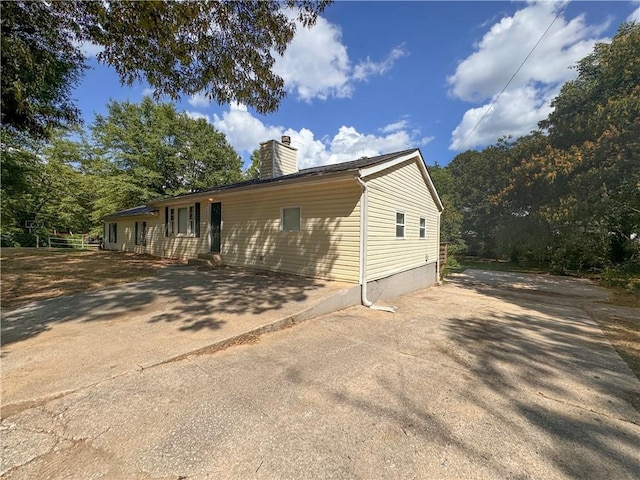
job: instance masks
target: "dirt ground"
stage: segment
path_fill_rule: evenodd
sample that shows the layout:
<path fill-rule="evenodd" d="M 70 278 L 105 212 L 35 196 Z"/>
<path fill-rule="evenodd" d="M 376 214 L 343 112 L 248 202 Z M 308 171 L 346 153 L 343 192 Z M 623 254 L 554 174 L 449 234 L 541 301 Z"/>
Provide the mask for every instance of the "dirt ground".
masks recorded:
<path fill-rule="evenodd" d="M 29 302 L 42 300 L 139 280 L 154 276 L 159 268 L 184 264 L 184 261 L 157 258 L 147 255 L 138 255 L 131 253 L 103 251 L 76 251 L 68 249 L 2 248 L 0 256 L 1 277 L 0 282 L 2 309 L 13 308 Z"/>

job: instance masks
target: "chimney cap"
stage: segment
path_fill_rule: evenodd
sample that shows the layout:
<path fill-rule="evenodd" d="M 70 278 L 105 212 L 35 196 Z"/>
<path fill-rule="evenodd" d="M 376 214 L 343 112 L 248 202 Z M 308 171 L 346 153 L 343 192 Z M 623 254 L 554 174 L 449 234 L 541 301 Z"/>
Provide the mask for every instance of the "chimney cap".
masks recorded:
<path fill-rule="evenodd" d="M 289 136 L 283 135 L 281 138 L 281 143 L 282 143 L 286 145 L 290 145 L 291 143 L 291 137 Z"/>

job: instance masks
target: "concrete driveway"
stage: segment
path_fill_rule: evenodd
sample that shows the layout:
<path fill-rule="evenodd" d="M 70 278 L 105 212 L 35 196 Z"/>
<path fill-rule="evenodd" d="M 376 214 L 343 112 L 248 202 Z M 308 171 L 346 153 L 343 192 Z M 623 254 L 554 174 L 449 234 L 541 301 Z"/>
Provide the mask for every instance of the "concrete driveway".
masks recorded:
<path fill-rule="evenodd" d="M 359 296 L 352 285 L 284 275 L 229 268 L 208 270 L 180 267 L 161 269 L 155 279 L 34 303 L 2 314 L 2 414 L 78 390 L 90 385 L 165 362 L 175 361 L 184 355 L 219 350 L 229 345 L 254 341 L 257 336 L 357 302 Z"/>
<path fill-rule="evenodd" d="M 609 308 L 606 292 L 584 281 L 553 277 L 467 271 L 444 286 L 424 290 L 396 299 L 396 315 L 355 307 L 313 319 L 298 326 L 265 335 L 254 343 L 133 371 L 65 395 L 18 409 L 2 419 L 2 471 L 7 479 L 47 478 L 164 479 L 235 478 L 455 478 L 637 478 L 640 467 L 640 415 L 633 405 L 639 403 L 640 382 L 617 355 L 590 316 L 591 308 Z M 626 309 L 625 313 L 640 317 L 638 310 Z"/>

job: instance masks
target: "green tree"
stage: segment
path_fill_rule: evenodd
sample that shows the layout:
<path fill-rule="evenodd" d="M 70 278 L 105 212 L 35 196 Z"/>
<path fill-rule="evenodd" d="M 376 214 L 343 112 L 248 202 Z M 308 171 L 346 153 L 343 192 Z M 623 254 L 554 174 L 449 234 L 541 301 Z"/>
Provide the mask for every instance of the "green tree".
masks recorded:
<path fill-rule="evenodd" d="M 459 209 L 463 212 L 462 227 L 462 237 L 468 247 L 469 253 L 491 257 L 495 256 L 499 251 L 495 236 L 496 229 L 501 223 L 505 214 L 503 204 L 496 202 L 496 195 L 504 189 L 508 182 L 508 175 L 510 171 L 510 158 L 508 154 L 509 144 L 504 141 L 498 144 L 487 148 L 482 151 L 468 151 L 456 156 L 448 166 L 459 201 Z"/>
<path fill-rule="evenodd" d="M 80 40 L 93 42 L 104 47 L 97 59 L 114 67 L 124 83 L 130 85 L 139 80 L 145 80 L 156 92 L 158 96 L 166 95 L 175 100 L 182 94 L 203 94 L 219 103 L 240 102 L 255 108 L 259 113 L 268 113 L 276 110 L 285 93 L 282 78 L 273 73 L 274 53 L 282 55 L 295 34 L 295 23 L 286 10 L 297 12 L 297 19 L 306 27 L 312 26 L 329 2 L 304 0 L 264 1 L 200 1 L 178 2 L 171 0 L 149 2 L 51 2 L 52 8 L 66 16 L 77 25 L 76 32 Z"/>
<path fill-rule="evenodd" d="M 534 183 L 543 185 L 548 193 L 548 201 L 542 212 L 550 223 L 555 234 L 554 257 L 559 270 L 570 268 L 602 268 L 608 265 L 638 260 L 639 250 L 635 238 L 640 230 L 640 103 L 640 24 L 621 24 L 611 43 L 596 44 L 593 53 L 577 63 L 578 77 L 565 85 L 553 103 L 555 109 L 541 125 L 548 133 L 548 145 L 545 155 L 523 164 L 522 175 L 541 169 L 545 172 Z"/>
<path fill-rule="evenodd" d="M 519 261 L 523 260 L 545 264 L 560 272 L 621 268 L 628 272 L 640 273 L 640 163 L 640 24 L 621 24 L 611 43 L 596 44 L 594 52 L 577 63 L 578 78 L 565 84 L 552 104 L 554 109 L 547 119 L 540 123 L 540 130 L 510 142 L 501 141 L 479 152 L 471 151 L 458 155 L 447 168 L 451 173 L 462 216 L 462 236 L 469 246 L 470 252 L 490 256 L 497 255 Z"/>
<path fill-rule="evenodd" d="M 251 164 L 243 174 L 245 180 L 250 180 L 259 179 L 260 175 L 260 168 L 261 162 L 259 149 L 255 149 L 250 156 Z"/>
<path fill-rule="evenodd" d="M 25 221 L 36 221 L 40 231 L 85 232 L 91 227 L 90 215 L 94 198 L 86 178 L 78 168 L 84 156 L 82 143 L 70 139 L 68 132 L 56 131 L 48 144 L 44 146 L 40 143 L 34 143 L 29 147 L 22 146 L 10 148 L 7 157 L 18 157 L 23 170 L 19 187 L 10 183 L 8 196 L 3 184 L 2 207 L 2 231 L 22 237 L 27 233 L 25 226 Z"/>
<path fill-rule="evenodd" d="M 237 101 L 255 108 L 260 114 L 275 111 L 285 94 L 283 79 L 272 72 L 276 54 L 282 55 L 295 34 L 296 23 L 288 12 L 297 12 L 297 19 L 306 27 L 311 27 L 329 2 L 302 0 L 250 1 L 196 1 L 178 2 L 171 0 L 148 2 L 105 1 L 101 2 L 20 0 L 1 3 L 2 42 L 2 127 L 46 139 L 51 130 L 78 121 L 78 113 L 69 96 L 86 65 L 80 49 L 81 42 L 91 42 L 103 47 L 97 59 L 115 68 L 124 84 L 131 85 L 138 81 L 146 81 L 155 91 L 158 98 L 166 95 L 175 100 L 182 95 L 202 94 L 220 103 Z"/>
<path fill-rule="evenodd" d="M 460 206 L 460 199 L 454 185 L 454 180 L 450 169 L 441 167 L 437 164 L 427 168 L 445 209 L 441 216 L 441 242 L 455 245 L 456 249 L 461 250 L 464 246 L 464 242 L 462 239 L 462 231 L 463 215 Z"/>
<path fill-rule="evenodd" d="M 226 140 L 225 136 L 203 119 L 195 120 L 182 113 L 177 112 L 174 105 L 168 103 L 158 104 L 146 96 L 140 104 L 110 101 L 107 116 L 97 115 L 92 130 L 92 138 L 97 157 L 89 168 L 99 181 L 95 189 L 101 193 L 96 209 L 103 214 L 138 205 L 151 199 L 188 193 L 219 185 L 237 182 L 242 179 L 240 158 Z"/>
<path fill-rule="evenodd" d="M 3 132 L 15 134 L 22 133 L 37 139 L 46 139 L 55 128 L 65 127 L 78 121 L 79 116 L 71 98 L 71 91 L 80 78 L 85 67 L 83 56 L 74 43 L 74 37 L 68 27 L 67 20 L 51 8 L 51 3 L 36 1 L 11 1 L 0 4 L 2 74 L 0 78 L 2 94 L 1 107 L 1 124 Z"/>

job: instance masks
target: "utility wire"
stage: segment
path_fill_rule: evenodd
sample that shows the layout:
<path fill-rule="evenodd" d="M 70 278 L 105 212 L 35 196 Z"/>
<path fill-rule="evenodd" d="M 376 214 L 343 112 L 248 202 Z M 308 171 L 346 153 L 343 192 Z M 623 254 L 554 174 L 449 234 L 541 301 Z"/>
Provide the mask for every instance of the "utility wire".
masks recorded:
<path fill-rule="evenodd" d="M 554 18 L 525 58 L 506 84 L 477 122 L 464 138 L 461 147 L 457 150 L 461 151 L 471 135 L 478 127 L 494 106 L 525 64 L 551 28 L 570 2 L 570 0 L 567 0 L 558 12 Z"/>

